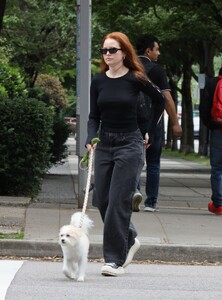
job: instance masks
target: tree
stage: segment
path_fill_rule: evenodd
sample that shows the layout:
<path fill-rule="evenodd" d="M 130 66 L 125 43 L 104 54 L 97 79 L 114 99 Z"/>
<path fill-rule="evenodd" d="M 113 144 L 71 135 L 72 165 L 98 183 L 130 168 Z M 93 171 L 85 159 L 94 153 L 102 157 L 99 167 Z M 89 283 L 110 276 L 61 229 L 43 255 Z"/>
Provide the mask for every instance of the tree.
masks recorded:
<path fill-rule="evenodd" d="M 193 65 L 198 64 L 202 65 L 205 58 L 205 69 L 208 65 L 209 70 L 213 70 L 213 58 L 216 53 L 216 44 L 218 49 L 221 48 L 221 22 L 221 2 L 218 0 L 204 2 L 200 0 L 194 2 L 191 0 L 177 0 L 171 1 L 163 0 L 155 1 L 151 0 L 141 1 L 129 1 L 127 6 L 121 1 L 108 1 L 94 0 L 94 8 L 95 14 L 94 18 L 97 22 L 96 32 L 103 34 L 114 30 L 123 31 L 129 36 L 131 41 L 134 42 L 139 32 L 142 33 L 152 33 L 160 39 L 163 52 L 161 55 L 161 62 L 164 66 L 170 81 L 174 88 L 173 95 L 177 95 L 176 89 L 182 93 L 183 111 L 182 125 L 183 129 L 182 146 L 183 151 L 188 152 L 192 152 L 194 148 L 193 119 L 193 110 L 191 92 L 191 80 L 193 76 L 197 77 L 193 70 Z M 97 45 L 101 42 L 97 40 L 99 34 L 95 37 Z M 181 78 L 181 89 L 177 84 Z M 175 97 L 175 104 L 177 100 Z"/>
<path fill-rule="evenodd" d="M 165 28 L 170 28 L 165 36 L 167 36 L 169 31 L 175 30 L 174 38 L 177 49 L 177 53 L 173 53 L 174 61 L 177 56 L 179 58 L 178 62 L 183 66 L 182 97 L 183 105 L 183 114 L 182 118 L 183 134 L 181 148 L 186 152 L 190 152 L 193 147 L 193 127 L 192 108 L 190 96 L 190 86 L 191 76 L 197 80 L 197 75 L 193 72 L 192 65 L 195 64 L 199 64 L 200 73 L 205 73 L 210 77 L 214 72 L 214 65 L 213 60 L 218 51 L 221 52 L 222 47 L 221 42 L 222 33 L 221 28 L 221 11 L 222 5 L 220 1 L 195 1 L 195 2 L 188 0 L 182 2 L 178 0 L 174 1 L 158 1 L 158 5 L 165 8 L 168 12 L 167 15 L 173 15 L 169 19 L 173 25 L 165 24 Z M 202 136 L 200 133 L 200 146 L 199 153 L 202 154 Z M 172 53 L 172 48 L 170 49 Z"/>
<path fill-rule="evenodd" d="M 39 72 L 44 73 L 54 73 L 56 74 L 64 68 L 70 69 L 71 65 L 74 70 L 75 52 L 75 38 L 76 16 L 75 7 L 73 7 L 73 1 L 69 0 L 57 1 L 23 0 L 15 0 L 6 8 L 5 17 L 5 25 L 2 34 L 6 38 L 6 42 L 11 48 L 13 52 L 12 55 L 11 63 L 17 65 L 23 70 L 28 86 L 33 87 L 36 79 Z"/>
<path fill-rule="evenodd" d="M 138 33 L 151 33 L 157 36 L 161 42 L 161 62 L 164 66 L 171 84 L 175 102 L 177 102 L 177 94 L 182 92 L 183 110 L 183 128 L 182 147 L 184 151 L 189 152 L 193 150 L 192 100 L 190 92 L 190 85 L 192 77 L 197 80 L 197 75 L 192 66 L 199 65 L 200 72 L 209 75 L 214 74 L 214 56 L 221 52 L 222 28 L 222 5 L 221 0 L 211 0 L 207 1 L 197 0 L 157 0 L 128 0 L 126 5 L 122 0 L 92 0 L 92 60 L 98 65 L 99 51 L 102 37 L 107 33 L 113 31 L 122 31 L 128 35 L 134 45 Z M 24 72 L 27 82 L 30 87 L 34 86 L 38 73 L 47 73 L 52 75 L 71 74 L 75 76 L 73 71 L 75 67 L 75 41 L 76 11 L 72 0 L 50 0 L 46 2 L 38 0 L 15 0 L 8 3 L 4 19 L 4 29 L 2 33 L 12 50 L 10 62 L 19 66 Z M 169 135 L 168 144 L 172 141 Z"/>
<path fill-rule="evenodd" d="M 3 20 L 5 9 L 6 4 L 6 0 L 1 0 L 0 3 L 0 31 L 1 31 L 3 24 Z"/>

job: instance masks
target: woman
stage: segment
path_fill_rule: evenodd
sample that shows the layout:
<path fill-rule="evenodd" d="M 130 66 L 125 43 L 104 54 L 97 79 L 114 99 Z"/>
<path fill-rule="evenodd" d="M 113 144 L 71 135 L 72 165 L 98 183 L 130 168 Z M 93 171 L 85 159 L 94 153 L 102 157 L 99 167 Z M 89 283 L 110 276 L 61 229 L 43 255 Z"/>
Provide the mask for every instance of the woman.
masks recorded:
<path fill-rule="evenodd" d="M 146 76 L 142 66 L 137 57 L 134 49 L 127 36 L 120 32 L 114 32 L 104 36 L 102 48 L 99 50 L 102 55 L 101 66 L 101 73 L 96 75 L 92 80 L 90 91 L 90 110 L 88 124 L 88 134 L 86 146 L 89 151 L 92 147 L 91 140 L 98 135 L 99 130 L 100 141 L 97 145 L 95 155 L 94 180 L 93 205 L 98 207 L 104 224 L 103 243 L 103 250 L 105 263 L 101 271 L 102 275 L 117 276 L 124 273 L 124 269 L 132 260 L 134 255 L 140 246 L 138 239 L 136 239 L 137 233 L 131 221 L 132 207 L 131 208 L 132 198 L 136 187 L 137 177 L 141 171 L 143 166 L 144 150 L 144 143 L 148 145 L 148 134 L 144 134 L 145 142 L 137 123 L 137 100 L 140 90 L 157 99 L 162 105 L 164 99 L 159 90 L 150 82 Z"/>

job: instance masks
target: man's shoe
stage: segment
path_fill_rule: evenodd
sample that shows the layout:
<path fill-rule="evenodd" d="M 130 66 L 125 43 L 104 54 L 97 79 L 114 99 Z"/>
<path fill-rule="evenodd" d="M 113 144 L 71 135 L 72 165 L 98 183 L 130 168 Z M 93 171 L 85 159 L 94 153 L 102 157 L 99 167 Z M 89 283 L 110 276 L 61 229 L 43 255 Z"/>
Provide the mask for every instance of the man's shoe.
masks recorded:
<path fill-rule="evenodd" d="M 140 202 L 141 204 L 143 197 L 142 199 L 142 195 L 140 191 L 138 190 L 137 189 L 133 196 L 132 201 L 132 211 L 135 212 L 139 212 L 140 210 Z"/>
<path fill-rule="evenodd" d="M 216 207 L 215 206 L 213 202 L 212 201 L 208 203 L 208 211 L 215 214 L 220 215 L 222 215 L 222 206 Z"/>
<path fill-rule="evenodd" d="M 154 205 L 146 206 L 145 205 L 144 211 L 147 212 L 155 212 L 159 211 L 159 209 L 155 203 Z"/>
<path fill-rule="evenodd" d="M 105 276 L 113 276 L 117 277 L 116 276 L 124 274 L 125 272 L 123 267 L 119 266 L 115 263 L 105 263 L 101 270 L 101 274 Z"/>
<path fill-rule="evenodd" d="M 135 237 L 135 242 L 131 247 L 129 250 L 126 260 L 123 265 L 124 268 L 128 266 L 132 261 L 135 254 L 139 249 L 140 247 L 140 243 L 138 239 L 136 238 Z"/>

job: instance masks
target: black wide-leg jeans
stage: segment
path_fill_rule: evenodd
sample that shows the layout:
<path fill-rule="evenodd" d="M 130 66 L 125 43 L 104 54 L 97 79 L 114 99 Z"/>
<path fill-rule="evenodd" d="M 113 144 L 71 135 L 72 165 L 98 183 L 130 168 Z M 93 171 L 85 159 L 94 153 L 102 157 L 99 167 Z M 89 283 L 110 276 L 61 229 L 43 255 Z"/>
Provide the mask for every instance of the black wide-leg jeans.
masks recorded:
<path fill-rule="evenodd" d="M 137 233 L 135 228 L 131 222 L 132 208 L 132 198 L 136 189 L 138 173 L 140 174 L 144 163 L 144 150 L 143 139 L 139 129 L 135 131 L 126 133 L 114 133 L 106 132 L 102 130 L 100 134 L 100 141 L 97 145 L 95 153 L 94 178 L 94 182 L 95 186 L 93 194 L 93 205 L 99 209 L 104 224 L 103 241 L 103 247 L 104 259 L 106 263 L 113 262 L 120 266 L 124 264 L 129 248 L 134 244 Z"/>

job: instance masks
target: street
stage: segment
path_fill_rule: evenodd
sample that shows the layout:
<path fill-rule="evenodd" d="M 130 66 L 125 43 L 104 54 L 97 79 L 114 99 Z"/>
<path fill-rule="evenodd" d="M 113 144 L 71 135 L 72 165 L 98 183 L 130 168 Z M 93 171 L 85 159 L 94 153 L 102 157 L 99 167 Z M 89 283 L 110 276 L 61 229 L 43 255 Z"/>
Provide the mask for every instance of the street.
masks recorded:
<path fill-rule="evenodd" d="M 90 300 L 148 300 L 171 300 L 189 299 L 197 300 L 222 299 L 222 292 L 220 288 L 222 273 L 222 264 L 216 263 L 209 266 L 209 262 L 222 261 L 221 254 L 221 219 L 207 212 L 206 204 L 210 196 L 209 169 L 194 163 L 164 158 L 161 163 L 161 174 L 159 199 L 160 207 L 160 213 L 149 214 L 142 212 L 133 214 L 132 219 L 136 226 L 142 246 L 134 258 L 142 260 L 140 264 L 131 264 L 124 275 L 117 278 L 100 276 L 100 272 L 102 265 L 101 260 L 89 262 L 84 283 L 69 280 L 62 274 L 62 261 L 57 259 L 53 261 L 45 259 L 7 260 L 6 256 L 0 257 L 0 300 L 61 300 L 65 299 L 80 300 L 90 298 Z M 62 224 L 66 224 L 70 218 L 71 210 L 76 209 L 72 202 L 75 197 L 72 180 L 70 173 L 77 179 L 77 157 L 75 153 L 75 140 L 70 137 L 67 142 L 70 153 L 68 160 L 61 166 L 53 167 L 50 171 L 51 176 L 44 182 L 46 187 L 39 196 L 38 202 L 33 203 L 28 206 L 25 213 L 24 207 L 1 206 L 2 222 L 12 220 L 14 224 L 15 215 L 24 224 L 25 232 L 24 241 L 11 242 L 9 246 L 3 239 L 0 249 L 9 255 L 28 257 L 34 256 L 39 257 L 58 257 L 58 231 Z M 91 244 L 90 255 L 91 259 L 102 257 L 102 222 L 97 210 L 89 203 L 88 212 L 95 225 L 90 235 Z M 170 263 L 154 264 L 142 263 L 145 259 L 163 261 L 169 261 Z M 142 171 L 142 190 L 145 195 L 144 187 L 145 172 Z M 204 262 L 208 261 L 208 265 L 201 265 L 197 263 L 191 265 L 192 261 L 198 262 Z M 179 265 L 176 261 L 190 262 Z"/>
<path fill-rule="evenodd" d="M 132 300 L 138 299 L 143 300 L 167 299 L 168 300 L 199 299 L 203 300 L 216 299 L 222 299 L 221 283 L 222 271 L 222 266 L 182 265 L 152 264 L 132 264 L 126 269 L 126 273 L 119 277 L 104 277 L 100 275 L 100 270 L 103 263 L 93 262 L 89 262 L 87 270 L 85 282 L 77 282 L 69 280 L 62 274 L 62 262 L 19 260 L 0 260 L 0 300 L 61 300 L 65 299 L 80 300 L 82 299 L 99 300 L 123 299 Z"/>

